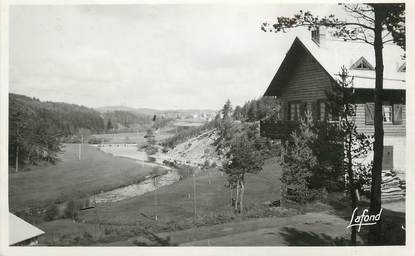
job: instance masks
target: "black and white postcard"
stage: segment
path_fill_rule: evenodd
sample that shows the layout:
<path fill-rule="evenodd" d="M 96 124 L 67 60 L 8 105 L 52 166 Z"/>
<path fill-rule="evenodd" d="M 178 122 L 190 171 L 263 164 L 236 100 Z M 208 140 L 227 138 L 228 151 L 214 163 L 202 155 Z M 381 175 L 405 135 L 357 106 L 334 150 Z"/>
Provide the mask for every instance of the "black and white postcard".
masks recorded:
<path fill-rule="evenodd" d="M 115 255 L 127 250 L 140 253 L 261 255 L 270 252 L 278 254 L 313 252 L 317 255 L 346 253 L 356 255 L 410 255 L 411 235 L 410 211 L 411 157 L 410 123 L 414 108 L 409 104 L 410 58 L 408 30 L 412 4 L 394 1 L 378 3 L 296 2 L 203 3 L 177 2 L 96 2 L 28 3 L 11 1 L 2 4 L 1 121 L 1 174 L 2 194 L 1 255 L 13 255 L 33 250 L 31 254 L 84 253 L 101 253 L 102 246 Z"/>

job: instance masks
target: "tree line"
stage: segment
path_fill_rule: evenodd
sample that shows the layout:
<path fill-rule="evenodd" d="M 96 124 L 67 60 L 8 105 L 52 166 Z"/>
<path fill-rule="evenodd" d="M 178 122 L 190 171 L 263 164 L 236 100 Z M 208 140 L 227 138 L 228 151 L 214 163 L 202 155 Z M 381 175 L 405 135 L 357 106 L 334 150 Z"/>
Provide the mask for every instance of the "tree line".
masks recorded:
<path fill-rule="evenodd" d="M 177 127 L 176 133 L 172 136 L 164 140 L 161 144 L 166 147 L 171 148 L 172 148 L 181 143 L 191 138 L 198 136 L 204 132 L 215 128 L 217 126 L 216 125 L 214 121 L 210 121 L 200 126 L 194 127 L 195 126 L 185 127 Z"/>
<path fill-rule="evenodd" d="M 260 97 L 262 98 L 250 100 L 241 106 L 236 106 L 232 113 L 233 120 L 238 120 L 251 122 L 258 121 L 265 118 L 269 118 L 277 114 L 276 110 L 279 106 L 278 102 L 272 97 Z"/>
<path fill-rule="evenodd" d="M 38 99 L 16 94 L 9 94 L 9 163 L 17 168 L 18 165 L 26 163 L 35 164 L 42 160 L 54 163 L 58 158 L 57 156 L 61 149 L 61 140 L 65 137 L 77 133 L 79 129 L 83 128 L 97 133 L 101 132 L 105 129 L 103 120 L 98 112 L 90 108 L 73 104 L 50 102 L 43 102 Z"/>
<path fill-rule="evenodd" d="M 116 110 L 114 111 L 108 111 L 103 113 L 103 121 L 105 125 L 105 128 L 108 132 L 124 130 L 128 130 L 132 128 L 136 130 L 137 128 L 141 128 L 146 125 L 151 125 L 151 116 L 143 114 L 129 112 L 129 111 Z"/>

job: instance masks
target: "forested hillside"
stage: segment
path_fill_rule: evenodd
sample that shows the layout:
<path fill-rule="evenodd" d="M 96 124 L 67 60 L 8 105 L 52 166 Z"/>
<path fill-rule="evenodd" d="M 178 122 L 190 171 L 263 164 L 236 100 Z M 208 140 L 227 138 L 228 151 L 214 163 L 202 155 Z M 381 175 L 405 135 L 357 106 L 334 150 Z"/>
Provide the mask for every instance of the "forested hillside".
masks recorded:
<path fill-rule="evenodd" d="M 23 163 L 35 163 L 40 160 L 44 160 L 52 162 L 56 161 L 58 153 L 60 149 L 60 141 L 63 137 L 78 133 L 78 129 L 87 129 L 95 133 L 102 132 L 105 128 L 103 120 L 98 112 L 90 108 L 73 104 L 50 102 L 43 102 L 38 99 L 16 94 L 9 94 L 9 159 L 11 165 L 16 165 L 16 162 Z"/>
<path fill-rule="evenodd" d="M 258 121 L 265 118 L 275 117 L 278 113 L 278 108 L 279 102 L 271 97 L 263 97 L 251 100 L 247 102 L 242 106 L 236 106 L 232 114 L 235 120 L 247 121 L 251 122 Z"/>
<path fill-rule="evenodd" d="M 146 125 L 150 125 L 152 116 L 141 114 L 135 113 L 128 111 L 116 110 L 114 111 L 108 111 L 103 113 L 104 122 L 106 130 L 127 130 L 130 128 L 134 128 L 139 129 Z"/>

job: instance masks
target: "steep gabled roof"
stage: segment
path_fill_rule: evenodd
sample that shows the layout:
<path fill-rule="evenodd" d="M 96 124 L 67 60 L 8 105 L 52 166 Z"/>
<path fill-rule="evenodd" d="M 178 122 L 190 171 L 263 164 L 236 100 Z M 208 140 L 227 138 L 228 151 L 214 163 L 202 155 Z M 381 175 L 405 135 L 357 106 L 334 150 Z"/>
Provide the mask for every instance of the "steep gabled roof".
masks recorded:
<path fill-rule="evenodd" d="M 350 66 L 350 69 L 357 70 L 368 70 L 372 71 L 375 70 L 371 63 L 369 63 L 362 55 L 356 62 Z"/>
<path fill-rule="evenodd" d="M 308 54 L 322 67 L 332 80 L 336 81 L 342 65 L 349 69 L 349 74 L 354 76 L 354 87 L 358 89 L 375 89 L 375 71 L 366 69 L 362 70 L 356 69 L 350 69 L 356 62 L 363 60 L 370 64 L 375 64 L 374 50 L 372 46 L 366 43 L 354 42 L 346 42 L 339 40 L 327 40 L 319 46 L 310 39 L 296 37 L 264 95 L 267 96 L 278 96 L 279 89 L 286 79 L 295 63 L 298 59 L 299 52 Z M 399 71 L 399 67 L 403 65 L 402 57 L 404 53 L 400 47 L 390 44 L 386 44 L 383 49 L 384 69 L 384 89 L 397 90 L 406 90 L 406 83 L 405 72 Z"/>
<path fill-rule="evenodd" d="M 42 235 L 46 232 L 44 232 L 38 228 L 32 225 L 20 218 L 10 213 L 9 214 L 9 245 L 13 245 L 26 240 Z"/>
<path fill-rule="evenodd" d="M 319 62 L 298 37 L 296 37 L 293 42 L 285 57 L 279 67 L 277 72 L 271 82 L 264 95 L 265 96 L 279 96 L 280 90 L 290 76 L 293 69 L 296 64 L 301 58 L 305 53 L 312 57 L 317 64 L 321 66 L 324 71 L 326 71 L 327 75 L 330 77 L 333 82 L 337 82 L 335 80 Z"/>

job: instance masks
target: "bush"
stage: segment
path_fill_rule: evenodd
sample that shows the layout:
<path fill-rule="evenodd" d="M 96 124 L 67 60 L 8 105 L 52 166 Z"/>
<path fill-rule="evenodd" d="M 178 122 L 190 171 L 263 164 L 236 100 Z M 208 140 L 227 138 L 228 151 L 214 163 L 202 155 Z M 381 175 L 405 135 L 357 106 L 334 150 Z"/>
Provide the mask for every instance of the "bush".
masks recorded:
<path fill-rule="evenodd" d="M 93 237 L 89 232 L 85 231 L 83 234 L 81 239 L 80 240 L 80 244 L 83 245 L 91 245 L 94 241 Z"/>
<path fill-rule="evenodd" d="M 146 154 L 150 156 L 151 155 L 153 155 L 157 153 L 158 152 L 158 148 L 152 145 L 148 145 L 145 149 Z"/>
<path fill-rule="evenodd" d="M 100 138 L 95 137 L 91 137 L 88 141 L 88 144 L 102 144 L 102 139 Z"/>
<path fill-rule="evenodd" d="M 55 218 L 58 214 L 58 209 L 57 205 L 53 204 L 50 205 L 46 208 L 45 213 L 44 219 L 47 221 L 50 221 L 55 219 Z"/>
<path fill-rule="evenodd" d="M 65 209 L 64 212 L 64 218 L 69 218 L 76 219 L 78 216 L 78 206 L 76 202 L 74 200 L 70 200 L 67 204 Z"/>
<path fill-rule="evenodd" d="M 208 169 L 210 166 L 210 162 L 207 160 L 205 160 L 202 166 L 203 169 Z"/>
<path fill-rule="evenodd" d="M 309 181 L 313 175 L 313 170 L 315 170 L 318 164 L 317 158 L 313 149 L 313 145 L 317 139 L 317 135 L 313 130 L 313 125 L 311 116 L 308 116 L 301 122 L 299 130 L 291 134 L 290 140 L 285 143 L 282 149 L 282 163 L 283 171 L 281 179 L 282 183 L 282 193 L 283 199 L 291 200 L 303 204 L 309 201 L 314 200 L 317 194 L 317 191 L 310 187 Z"/>

